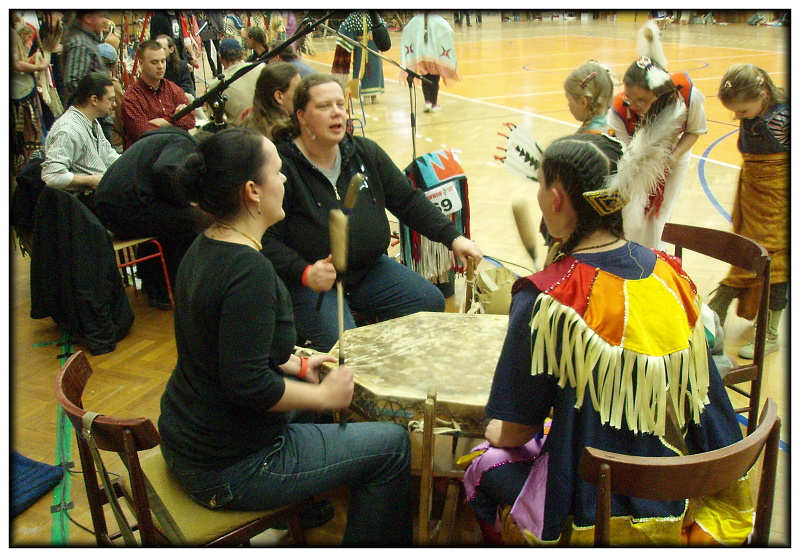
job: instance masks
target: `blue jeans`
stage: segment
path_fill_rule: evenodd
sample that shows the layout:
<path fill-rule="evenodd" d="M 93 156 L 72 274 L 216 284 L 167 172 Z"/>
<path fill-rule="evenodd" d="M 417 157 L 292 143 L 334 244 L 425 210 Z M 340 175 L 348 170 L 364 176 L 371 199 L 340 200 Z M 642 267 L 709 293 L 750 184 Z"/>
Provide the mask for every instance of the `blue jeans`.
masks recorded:
<path fill-rule="evenodd" d="M 347 524 L 342 545 L 380 545 L 407 546 L 412 544 L 412 527 L 410 477 L 410 443 L 406 430 L 399 425 L 380 422 L 359 422 L 344 424 L 289 424 L 273 444 L 222 470 L 216 471 L 198 470 L 162 448 L 166 463 L 179 479 L 189 495 L 198 503 L 209 508 L 245 510 L 271 509 L 298 502 L 342 485 L 349 485 L 350 491 Z"/>
<path fill-rule="evenodd" d="M 445 309 L 444 297 L 437 287 L 417 273 L 385 255 L 381 255 L 358 285 L 347 287 L 344 298 L 344 329 L 348 330 L 356 327 L 351 311 L 376 315 L 383 320 L 412 314 L 420 311 L 441 312 Z M 301 338 L 310 340 L 314 349 L 326 352 L 338 341 L 338 321 L 336 287 L 323 294 L 323 301 L 318 313 L 316 309 L 319 293 L 301 285 L 294 285 L 289 288 L 293 304 L 296 329 Z"/>

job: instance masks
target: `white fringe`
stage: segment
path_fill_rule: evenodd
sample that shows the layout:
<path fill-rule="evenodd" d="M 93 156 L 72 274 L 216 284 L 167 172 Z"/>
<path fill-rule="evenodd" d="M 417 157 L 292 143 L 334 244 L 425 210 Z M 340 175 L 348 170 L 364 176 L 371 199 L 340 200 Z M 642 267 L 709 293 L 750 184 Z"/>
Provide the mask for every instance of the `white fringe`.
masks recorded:
<path fill-rule="evenodd" d="M 634 433 L 651 433 L 662 437 L 665 433 L 667 396 L 671 399 L 676 412 L 679 427 L 683 428 L 687 421 L 698 423 L 704 407 L 708 402 L 708 366 L 702 320 L 698 319 L 688 343 L 688 348 L 663 356 L 652 356 L 636 353 L 620 346 L 611 345 L 589 328 L 576 311 L 545 294 L 541 294 L 535 305 L 531 323 L 532 374 L 547 373 L 556 377 L 558 386 L 563 389 L 566 385 L 575 388 L 575 408 L 580 409 L 585 401 L 587 391 L 593 407 L 599 414 L 602 422 L 618 429 L 623 428 L 623 418 L 626 427 Z M 556 359 L 556 348 L 560 338 L 562 347 L 561 358 Z"/>
<path fill-rule="evenodd" d="M 410 261 L 410 267 L 425 278 L 437 283 L 449 282 L 449 272 L 455 262 L 453 252 L 444 245 L 438 242 L 434 242 L 420 234 L 420 257 L 419 261 Z"/>

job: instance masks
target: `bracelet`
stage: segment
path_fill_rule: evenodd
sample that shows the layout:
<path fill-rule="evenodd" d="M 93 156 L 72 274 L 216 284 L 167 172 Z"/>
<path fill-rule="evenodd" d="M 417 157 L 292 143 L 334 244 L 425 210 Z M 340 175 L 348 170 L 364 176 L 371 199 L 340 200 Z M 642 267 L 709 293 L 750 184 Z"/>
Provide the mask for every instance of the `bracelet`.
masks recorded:
<path fill-rule="evenodd" d="M 307 373 L 309 365 L 309 357 L 300 356 L 300 370 L 297 376 L 300 379 L 304 379 Z"/>
<path fill-rule="evenodd" d="M 301 283 L 302 285 L 307 287 L 308 286 L 307 282 L 307 278 L 309 273 L 312 266 L 311 265 L 307 265 L 302 274 L 301 279 Z"/>

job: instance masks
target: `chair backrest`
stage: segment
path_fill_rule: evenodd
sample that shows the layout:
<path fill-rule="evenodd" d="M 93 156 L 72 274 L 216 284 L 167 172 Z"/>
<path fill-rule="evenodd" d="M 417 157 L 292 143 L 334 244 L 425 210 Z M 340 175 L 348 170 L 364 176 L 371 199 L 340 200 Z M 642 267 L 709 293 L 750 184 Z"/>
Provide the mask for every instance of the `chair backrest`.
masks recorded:
<path fill-rule="evenodd" d="M 731 232 L 673 223 L 666 223 L 662 235 L 662 241 L 675 245 L 675 255 L 682 258 L 682 248 L 690 250 L 744 269 L 753 273 L 760 279 L 762 286 L 758 312 L 756 318 L 754 355 L 752 363 L 732 368 L 724 377 L 724 385 L 749 399 L 748 406 L 735 409 L 739 413 L 747 412 L 748 422 L 748 434 L 754 430 L 760 405 L 760 392 L 763 372 L 769 300 L 770 259 L 766 250 L 753 240 Z M 749 392 L 734 386 L 746 382 L 751 383 Z"/>
<path fill-rule="evenodd" d="M 154 529 L 147 495 L 144 475 L 139 463 L 138 451 L 152 448 L 160 444 L 160 437 L 153 423 L 148 418 L 120 419 L 102 415 L 93 421 L 91 432 L 99 451 L 112 451 L 118 453 L 128 469 L 134 508 L 143 545 L 156 545 L 164 540 Z M 113 545 L 108 533 L 103 507 L 107 497 L 98 483 L 97 472 L 89 444 L 82 434 L 82 420 L 87 411 L 83 407 L 82 396 L 92 370 L 83 351 L 76 351 L 65 363 L 56 378 L 56 399 L 75 429 L 82 469 L 96 538 L 99 545 Z"/>
<path fill-rule="evenodd" d="M 580 477 L 598 487 L 595 523 L 595 545 L 609 546 L 610 500 L 611 493 L 654 500 L 675 500 L 713 495 L 730 486 L 749 471 L 764 448 L 764 457 L 758 494 L 755 525 L 751 541 L 752 545 L 767 545 L 773 503 L 780 428 L 776 405 L 770 398 L 766 400 L 758 427 L 747 437 L 729 446 L 704 453 L 675 457 L 639 457 L 609 452 L 589 447 L 584 448 L 579 467 Z"/>
<path fill-rule="evenodd" d="M 662 241 L 675 245 L 675 254 L 680 257 L 683 248 L 700 253 L 750 271 L 757 275 L 761 275 L 769 266 L 769 258 L 766 250 L 753 240 L 731 232 L 688 225 L 672 223 L 666 223 L 662 235 Z"/>

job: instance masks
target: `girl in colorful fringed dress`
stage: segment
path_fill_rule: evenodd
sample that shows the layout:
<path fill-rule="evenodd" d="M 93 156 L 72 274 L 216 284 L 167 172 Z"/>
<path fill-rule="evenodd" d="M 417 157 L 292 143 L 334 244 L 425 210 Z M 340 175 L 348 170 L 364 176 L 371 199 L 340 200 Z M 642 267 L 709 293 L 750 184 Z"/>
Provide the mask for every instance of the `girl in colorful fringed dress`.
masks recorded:
<path fill-rule="evenodd" d="M 581 134 L 558 139 L 544 153 L 539 174 L 538 200 L 548 229 L 554 236 L 566 239 L 556 260 L 542 271 L 515 282 L 506 338 L 496 369 L 486 412 L 491 419 L 484 433 L 487 441 L 474 449 L 464 480 L 466 494 L 488 542 L 592 545 L 596 497 L 595 488 L 581 479 L 577 469 L 582 449 L 587 446 L 630 455 L 663 456 L 703 452 L 730 445 L 743 436 L 707 348 L 696 289 L 675 258 L 624 239 L 621 208 L 641 183 L 632 171 L 642 157 L 662 162 L 670 154 L 669 141 L 657 153 L 629 151 L 621 160 L 622 144 L 607 135 Z M 741 544 L 752 528 L 752 507 L 746 478 L 729 489 L 700 503 L 683 500 L 668 502 L 611 496 L 611 540 L 622 545 L 668 545 L 712 543 Z M 553 416 L 547 432 L 542 428 L 549 415 Z M 667 406 L 674 407 L 674 417 L 668 418 Z"/>
<path fill-rule="evenodd" d="M 725 107 L 734 112 L 734 118 L 741 121 L 737 145 L 744 158 L 732 214 L 733 231 L 756 241 L 766 249 L 771 259 L 768 328 L 765 353 L 778 350 L 778 327 L 782 312 L 788 304 L 788 201 L 790 144 L 789 107 L 785 92 L 775 85 L 766 71 L 750 63 L 732 66 L 722 79 L 718 94 L 719 99 Z M 727 276 L 721 283 L 708 305 L 717 312 L 723 325 L 732 299 L 739 298 L 737 313 L 741 318 L 755 319 L 759 302 L 760 284 L 753 275 L 732 266 Z M 754 342 L 741 347 L 739 357 L 753 359 Z"/>

